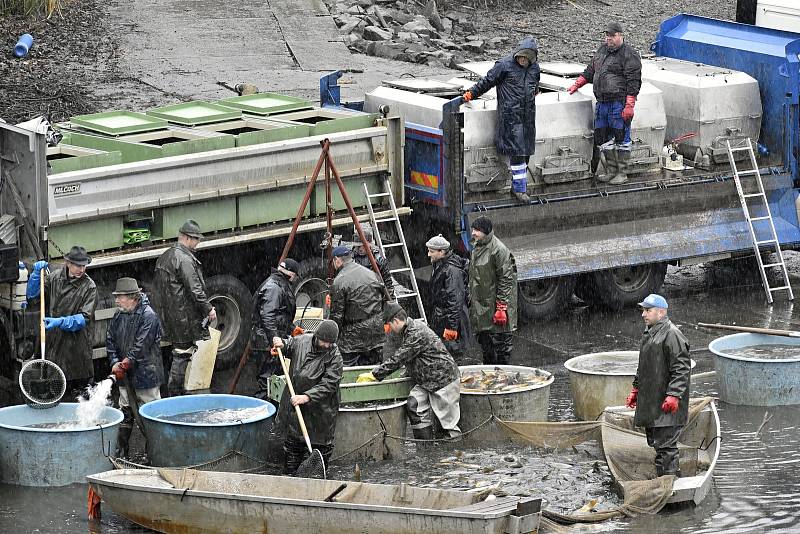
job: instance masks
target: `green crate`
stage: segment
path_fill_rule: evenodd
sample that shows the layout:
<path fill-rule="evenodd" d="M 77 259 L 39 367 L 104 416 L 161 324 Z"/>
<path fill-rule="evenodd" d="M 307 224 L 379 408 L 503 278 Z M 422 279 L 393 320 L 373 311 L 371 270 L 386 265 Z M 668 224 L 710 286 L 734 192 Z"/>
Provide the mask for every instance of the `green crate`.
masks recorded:
<path fill-rule="evenodd" d="M 126 111 L 112 111 L 107 112 L 76 116 L 71 118 L 70 122 L 83 128 L 114 136 L 125 134 L 136 133 L 156 130 L 166 128 L 168 124 L 166 120 L 146 115 L 142 113 Z"/>
<path fill-rule="evenodd" d="M 127 163 L 152 159 L 163 157 L 163 153 L 162 148 L 145 144 L 121 140 L 115 138 L 103 137 L 96 135 L 83 134 L 75 132 L 66 132 L 61 142 L 71 145 L 109 152 L 119 151 L 121 155 L 121 163 Z"/>
<path fill-rule="evenodd" d="M 313 107 L 312 102 L 299 98 L 273 93 L 264 92 L 255 94 L 233 97 L 218 101 L 218 104 L 238 109 L 258 115 L 265 116 L 273 114 L 296 110 L 309 109 Z"/>
<path fill-rule="evenodd" d="M 222 198 L 218 199 L 173 206 L 156 211 L 152 229 L 153 239 L 169 239 L 177 237 L 180 226 L 188 219 L 193 219 L 198 222 L 203 233 L 229 230 L 236 227 L 236 198 Z"/>
<path fill-rule="evenodd" d="M 63 256 L 62 252 L 66 253 L 72 246 L 77 245 L 85 247 L 88 253 L 118 248 L 123 246 L 123 217 L 111 217 L 106 219 L 72 223 L 48 227 L 49 257 L 54 258 L 59 258 Z"/>
<path fill-rule="evenodd" d="M 311 126 L 302 124 L 290 125 L 289 124 L 273 129 L 254 132 L 246 132 L 236 136 L 236 145 L 237 147 L 295 139 L 309 136 L 311 131 Z"/>
<path fill-rule="evenodd" d="M 163 119 L 176 124 L 190 126 L 236 119 L 241 118 L 242 112 L 239 110 L 213 103 L 202 101 L 193 101 L 184 103 L 160 107 L 147 111 L 147 115 Z"/>
<path fill-rule="evenodd" d="M 414 385 L 410 377 L 401 377 L 402 369 L 395 372 L 382 381 L 359 384 L 355 383 L 359 374 L 369 372 L 375 367 L 369 366 L 349 367 L 345 368 L 340 386 L 341 404 L 348 404 L 362 402 L 372 402 L 407 398 Z M 275 401 L 279 401 L 285 387 L 285 378 L 281 375 L 272 375 L 269 384 L 269 397 Z"/>
<path fill-rule="evenodd" d="M 239 217 L 239 226 L 244 227 L 292 220 L 296 215 L 306 189 L 306 183 L 293 187 L 287 187 L 250 194 L 238 197 Z M 310 212 L 310 206 L 307 204 L 304 216 L 308 216 Z"/>
<path fill-rule="evenodd" d="M 82 154 L 78 153 L 65 158 L 51 159 L 48 154 L 49 175 L 54 175 L 59 173 L 75 171 L 106 166 L 122 163 L 122 156 L 121 151 L 116 151 L 106 152 L 94 151 L 90 154 L 86 153 Z M 61 154 L 69 154 L 70 149 L 77 148 L 85 150 L 85 147 L 76 147 L 62 143 L 55 147 L 51 147 Z M 52 150 L 49 148 L 48 153 Z"/>

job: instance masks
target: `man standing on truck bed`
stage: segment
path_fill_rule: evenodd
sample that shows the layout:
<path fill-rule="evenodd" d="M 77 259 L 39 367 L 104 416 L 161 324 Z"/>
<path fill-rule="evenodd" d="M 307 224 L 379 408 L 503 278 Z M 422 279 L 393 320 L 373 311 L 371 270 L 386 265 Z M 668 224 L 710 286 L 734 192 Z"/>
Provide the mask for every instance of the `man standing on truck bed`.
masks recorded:
<path fill-rule="evenodd" d="M 331 288 L 331 298 L 330 317 L 339 327 L 338 345 L 345 366 L 372 365 L 379 363 L 382 359 L 382 353 L 385 337 L 381 315 L 386 297 L 383 284 L 374 271 L 357 264 L 353 261 L 350 247 L 338 246 L 333 249 L 333 265 L 337 272 Z"/>
<path fill-rule="evenodd" d="M 251 345 L 253 352 L 262 358 L 262 363 L 259 375 L 259 388 L 274 374 L 283 374 L 279 362 L 267 354 L 271 348 L 273 338 L 299 335 L 303 333 L 303 329 L 294 325 L 296 309 L 295 294 L 292 287 L 292 282 L 296 279 L 299 266 L 298 262 L 290 258 L 286 258 L 274 269 L 270 275 L 259 287 L 254 296 L 254 305 L 252 313 Z"/>
<path fill-rule="evenodd" d="M 475 219 L 471 226 L 473 250 L 469 266 L 470 316 L 471 324 L 482 350 L 484 365 L 509 364 L 513 347 L 512 342 L 512 333 L 517 328 L 517 271 L 514 257 L 507 248 L 494 234 L 491 220 L 484 216 Z"/>
<path fill-rule="evenodd" d="M 645 428 L 648 445 L 656 450 L 655 464 L 656 476 L 671 475 L 680 476 L 679 465 L 678 439 L 688 417 L 691 364 L 688 340 L 667 317 L 668 304 L 664 297 L 652 293 L 639 303 L 642 317 L 647 328 L 641 339 L 637 371 L 633 381 L 633 388 L 626 401 L 627 407 L 635 408 L 634 425 Z"/>
<path fill-rule="evenodd" d="M 514 53 L 497 61 L 491 70 L 463 95 L 464 100 L 468 102 L 482 95 L 492 88 L 497 87 L 497 115 L 495 141 L 497 152 L 509 158 L 509 165 L 512 176 L 512 191 L 515 197 L 522 202 L 528 203 L 527 186 L 528 160 L 535 150 L 535 97 L 539 90 L 540 71 L 538 63 L 538 45 L 534 37 L 525 37 Z"/>
<path fill-rule="evenodd" d="M 601 152 L 606 156 L 606 174 L 596 179 L 616 185 L 627 182 L 627 169 L 632 144 L 630 134 L 631 125 L 634 115 L 634 108 L 641 86 L 641 61 L 639 53 L 624 41 L 622 25 L 616 21 L 608 25 L 605 32 L 605 41 L 596 52 L 592 60 L 583 73 L 568 90 L 569 94 L 573 94 L 586 83 L 593 83 L 594 94 L 597 100 L 595 112 L 594 137 L 595 148 L 592 161 L 592 172 L 596 174 Z"/>
<path fill-rule="evenodd" d="M 174 244 L 159 257 L 155 265 L 156 283 L 160 298 L 160 315 L 164 322 L 166 340 L 172 342 L 172 361 L 168 382 L 168 390 L 170 397 L 185 394 L 184 383 L 187 364 L 197 349 L 196 342 L 208 337 L 207 324 L 216 320 L 216 313 L 208 298 L 200 262 L 193 253 L 203 236 L 197 222 L 189 219 L 179 229 L 178 242 Z"/>
<path fill-rule="evenodd" d="M 468 261 L 453 252 L 448 241 L 440 234 L 426 241 L 429 257 L 433 266 L 433 270 L 429 286 L 430 328 L 441 337 L 445 346 L 457 364 L 461 364 L 464 352 L 470 336 L 468 300 Z"/>
<path fill-rule="evenodd" d="M 80 246 L 73 246 L 64 257 L 64 266 L 46 275 L 45 282 L 46 316 L 44 320 L 47 332 L 47 358 L 57 364 L 64 372 L 67 383 L 67 393 L 72 397 L 79 395 L 93 378 L 92 345 L 89 332 L 89 323 L 93 320 L 97 302 L 97 291 L 95 283 L 86 273 L 86 266 L 92 261 L 86 250 Z M 42 270 L 48 266 L 47 261 L 39 261 L 34 264 L 32 273 L 27 284 L 26 295 L 29 302 L 39 300 Z"/>

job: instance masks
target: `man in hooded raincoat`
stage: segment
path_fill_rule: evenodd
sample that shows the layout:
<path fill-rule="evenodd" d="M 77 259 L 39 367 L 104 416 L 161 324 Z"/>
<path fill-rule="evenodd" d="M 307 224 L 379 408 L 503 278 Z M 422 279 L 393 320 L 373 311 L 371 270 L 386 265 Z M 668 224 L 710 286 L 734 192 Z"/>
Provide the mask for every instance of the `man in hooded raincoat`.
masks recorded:
<path fill-rule="evenodd" d="M 512 175 L 512 191 L 518 200 L 526 203 L 530 201 L 527 192 L 527 184 L 528 160 L 535 150 L 535 97 L 539 90 L 540 71 L 538 63 L 538 45 L 535 38 L 531 36 L 524 38 L 513 54 L 497 61 L 492 69 L 479 81 L 462 96 L 468 102 L 482 95 L 492 88 L 497 87 L 497 127 L 495 141 L 497 152 L 509 158 L 509 168 Z"/>

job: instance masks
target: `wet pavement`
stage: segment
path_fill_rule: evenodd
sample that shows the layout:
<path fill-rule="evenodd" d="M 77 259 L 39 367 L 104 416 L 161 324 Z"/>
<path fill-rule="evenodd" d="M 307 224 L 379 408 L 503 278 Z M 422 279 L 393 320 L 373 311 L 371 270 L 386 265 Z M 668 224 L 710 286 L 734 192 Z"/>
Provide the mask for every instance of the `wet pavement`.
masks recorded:
<path fill-rule="evenodd" d="M 715 484 L 705 501 L 698 506 L 670 506 L 657 516 L 618 520 L 581 528 L 580 532 L 697 532 L 708 533 L 793 532 L 800 518 L 800 451 L 796 445 L 800 420 L 800 408 L 795 406 L 762 408 L 734 405 L 718 402 L 722 431 L 722 450 L 714 476 Z M 779 296 L 773 306 L 766 305 L 762 288 L 753 277 L 751 283 L 738 283 L 728 274 L 701 265 L 685 268 L 670 268 L 663 291 L 670 304 L 670 316 L 685 332 L 691 344 L 693 357 L 697 361 L 696 374 L 713 370 L 712 356 L 706 349 L 708 342 L 724 333 L 705 330 L 693 326 L 702 321 L 796 330 L 792 304 Z M 566 359 L 579 354 L 611 350 L 635 350 L 643 326 L 636 309 L 614 312 L 592 309 L 576 300 L 560 320 L 543 324 L 526 325 L 516 334 L 513 364 L 538 366 L 555 374 L 548 417 L 551 421 L 574 419 L 568 376 L 562 364 Z M 143 531 L 104 507 L 102 521 L 90 525 L 86 518 L 86 485 L 60 489 L 37 489 L 0 486 L 0 531 L 73 533 L 96 532 L 118 533 Z M 698 395 L 718 395 L 715 378 L 706 376 L 693 381 L 693 394 Z M 386 470 L 385 480 L 390 481 L 404 471 L 400 464 L 389 470 L 380 464 L 362 466 L 362 471 L 380 477 L 381 468 Z M 246 394 L 252 387 L 252 366 L 245 371 L 239 391 Z M 215 390 L 225 390 L 232 373 L 228 372 L 215 377 Z M 522 449 L 516 453 L 527 462 L 535 461 L 535 453 Z M 450 452 L 430 452 L 429 459 L 438 461 L 454 454 Z M 790 268 L 797 273 L 800 255 L 790 253 Z M 336 469 L 342 473 L 352 473 L 353 466 L 342 464 Z M 467 454 L 482 455 L 488 452 L 466 450 Z M 542 488 L 526 488 L 534 493 Z M 503 456 L 512 453 L 503 448 Z"/>

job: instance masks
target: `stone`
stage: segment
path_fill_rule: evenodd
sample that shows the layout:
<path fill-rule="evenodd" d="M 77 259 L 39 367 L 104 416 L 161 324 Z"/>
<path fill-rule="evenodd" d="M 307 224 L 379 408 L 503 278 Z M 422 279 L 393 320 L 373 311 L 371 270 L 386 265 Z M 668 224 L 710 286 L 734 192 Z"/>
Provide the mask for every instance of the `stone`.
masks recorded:
<path fill-rule="evenodd" d="M 360 38 L 357 34 L 349 33 L 351 34 L 344 35 L 342 38 L 344 43 L 349 46 L 354 44 L 355 43 L 360 40 Z"/>
<path fill-rule="evenodd" d="M 357 30 L 359 34 L 363 31 L 364 21 L 356 17 L 352 17 L 346 24 L 339 28 L 340 34 L 348 34 L 352 33 Z"/>
<path fill-rule="evenodd" d="M 368 55 L 390 59 L 395 59 L 403 53 L 403 48 L 398 48 L 390 43 L 372 41 L 368 43 L 366 47 L 366 52 Z"/>
<path fill-rule="evenodd" d="M 419 17 L 418 17 L 410 22 L 403 25 L 402 28 L 403 31 L 416 33 L 420 35 L 424 35 L 433 38 L 439 38 L 438 32 L 429 24 L 427 20 L 419 20 Z"/>
<path fill-rule="evenodd" d="M 441 31 L 445 30 L 442 24 L 441 18 L 438 12 L 437 7 L 435 0 L 429 0 L 426 4 L 424 9 L 424 13 L 430 23 L 436 30 Z"/>
<path fill-rule="evenodd" d="M 485 42 L 480 40 L 467 41 L 469 42 L 464 43 L 463 48 L 464 50 L 475 53 L 478 53 L 483 51 L 485 47 Z"/>
<path fill-rule="evenodd" d="M 366 13 L 365 9 L 360 6 L 356 5 L 354 5 L 349 7 L 345 12 L 351 15 L 365 15 Z"/>
<path fill-rule="evenodd" d="M 421 37 L 418 34 L 410 32 L 400 31 L 397 35 L 398 39 L 402 41 L 409 42 L 413 43 L 421 41 Z"/>
<path fill-rule="evenodd" d="M 391 17 L 392 20 L 401 26 L 415 19 L 411 14 L 398 10 L 386 10 L 388 11 L 383 11 L 384 17 Z"/>
<path fill-rule="evenodd" d="M 374 2 L 373 0 L 356 0 L 355 4 L 364 9 L 366 9 L 372 6 Z"/>
<path fill-rule="evenodd" d="M 431 39 L 432 43 L 442 48 L 450 50 L 461 50 L 461 46 L 451 41 L 444 39 Z"/>
<path fill-rule="evenodd" d="M 489 39 L 489 41 L 490 45 L 495 47 L 503 44 L 508 41 L 508 38 L 504 37 L 496 37 Z"/>
<path fill-rule="evenodd" d="M 370 41 L 383 41 L 390 40 L 393 36 L 393 32 L 378 27 L 373 25 L 365 26 L 363 33 L 363 39 Z"/>

